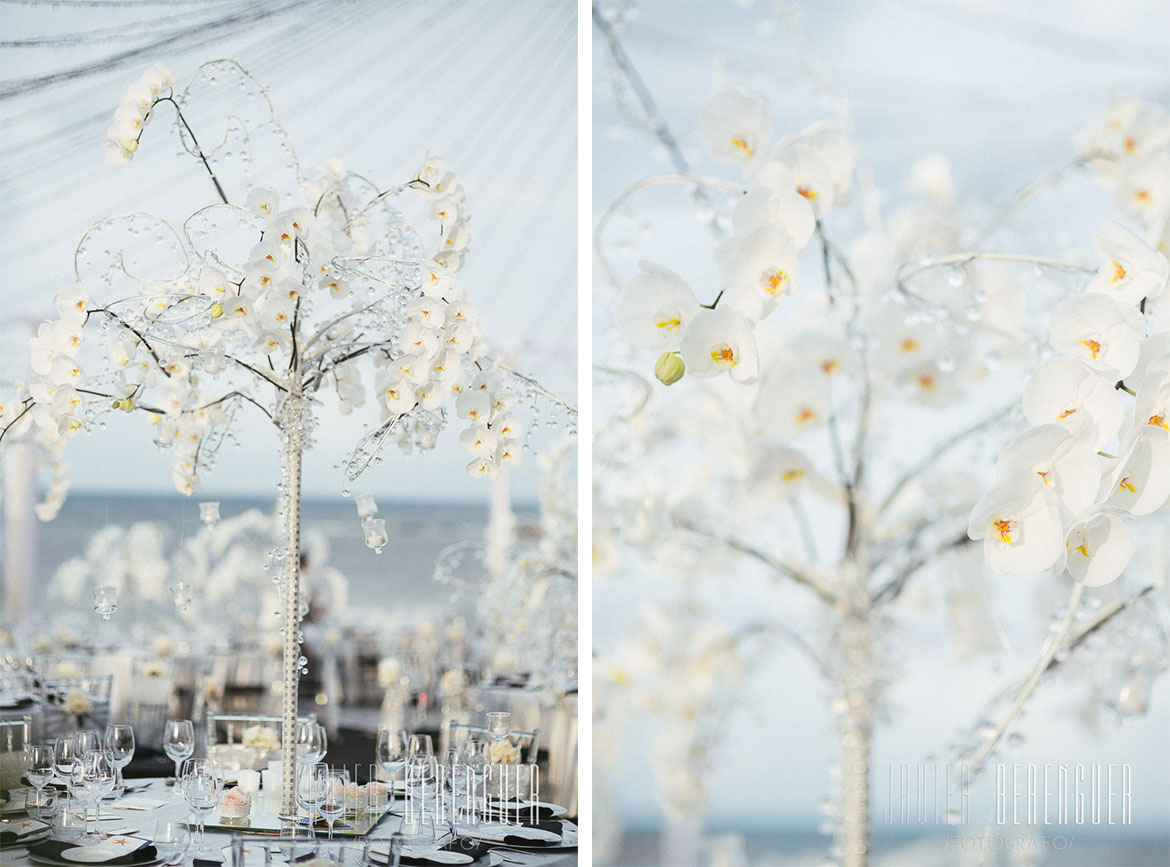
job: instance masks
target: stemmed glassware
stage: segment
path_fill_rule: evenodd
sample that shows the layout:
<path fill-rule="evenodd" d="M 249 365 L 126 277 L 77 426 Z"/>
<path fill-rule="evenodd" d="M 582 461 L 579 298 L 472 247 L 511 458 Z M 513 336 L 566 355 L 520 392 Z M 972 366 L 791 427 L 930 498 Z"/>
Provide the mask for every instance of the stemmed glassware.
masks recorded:
<path fill-rule="evenodd" d="M 317 808 L 328 823 L 329 829 L 328 839 L 333 840 L 334 827 L 335 821 L 345 813 L 346 807 L 347 780 L 345 774 L 340 771 L 329 771 L 325 779 L 325 792 L 324 797 Z"/>
<path fill-rule="evenodd" d="M 206 818 L 216 807 L 219 801 L 220 785 L 214 765 L 205 762 L 188 766 L 180 781 L 183 796 L 197 821 L 197 853 L 205 852 L 204 826 Z"/>
<path fill-rule="evenodd" d="M 388 535 L 386 531 L 386 523 L 384 519 L 369 517 L 362 520 L 361 525 L 364 533 L 366 545 L 374 550 L 377 554 L 381 553 L 383 547 L 388 543 Z"/>
<path fill-rule="evenodd" d="M 159 820 L 155 825 L 153 837 L 153 843 L 165 865 L 178 865 L 189 848 L 191 843 L 190 833 L 186 826 L 181 822 L 173 820 Z"/>
<path fill-rule="evenodd" d="M 324 725 L 310 722 L 298 722 L 296 733 L 296 758 L 298 765 L 313 764 L 322 761 L 327 752 L 327 735 Z"/>
<path fill-rule="evenodd" d="M 195 744 L 194 727 L 191 720 L 168 720 L 164 729 L 163 747 L 166 754 L 176 764 L 176 783 L 181 775 L 181 763 L 193 754 Z"/>
<path fill-rule="evenodd" d="M 321 804 L 325 797 L 328 784 L 328 766 L 323 763 L 303 764 L 297 770 L 295 785 L 295 793 L 298 806 L 307 811 L 309 828 L 312 828 Z"/>
<path fill-rule="evenodd" d="M 103 750 L 89 750 L 81 761 L 81 772 L 75 775 L 74 788 L 74 795 L 85 807 L 87 829 L 86 836 L 98 836 L 88 832 L 88 810 L 91 805 L 95 808 L 96 822 L 100 828 L 100 800 L 113 789 L 116 779 L 116 769 L 109 754 Z"/>
<path fill-rule="evenodd" d="M 36 744 L 29 749 L 26 776 L 36 790 L 43 790 L 53 776 L 54 772 L 54 749 L 52 745 L 42 744 Z"/>
<path fill-rule="evenodd" d="M 391 780 L 405 767 L 408 751 L 408 736 L 406 730 L 396 730 L 383 728 L 379 729 L 376 750 L 376 758 L 380 767 L 387 772 Z"/>
<path fill-rule="evenodd" d="M 420 808 L 425 810 L 425 796 L 428 785 L 432 783 L 436 775 L 435 758 L 433 752 L 433 744 L 430 735 L 422 734 L 413 734 L 409 737 L 407 767 L 407 781 L 408 799 L 417 802 Z"/>
<path fill-rule="evenodd" d="M 104 747 L 110 752 L 117 770 L 117 778 L 116 789 L 120 794 L 124 789 L 123 769 L 132 761 L 136 746 L 133 729 L 130 725 L 119 724 L 107 726 L 105 732 Z"/>
<path fill-rule="evenodd" d="M 97 731 L 93 730 L 85 730 L 75 733 L 79 743 L 80 751 L 82 756 L 91 751 L 99 750 L 102 748 L 101 737 Z"/>
<path fill-rule="evenodd" d="M 78 738 L 74 735 L 57 738 L 54 746 L 54 767 L 57 778 L 66 784 L 71 793 L 76 776 L 80 771 L 80 765 L 83 755 Z"/>

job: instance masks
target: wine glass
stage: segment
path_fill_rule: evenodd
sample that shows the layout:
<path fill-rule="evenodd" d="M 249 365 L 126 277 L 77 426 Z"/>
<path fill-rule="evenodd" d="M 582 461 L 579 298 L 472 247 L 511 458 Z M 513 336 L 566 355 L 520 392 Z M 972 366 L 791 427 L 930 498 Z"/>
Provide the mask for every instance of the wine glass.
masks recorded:
<path fill-rule="evenodd" d="M 214 766 L 209 764 L 191 766 L 182 780 L 182 794 L 197 822 L 197 838 L 196 853 L 205 853 L 204 825 L 206 818 L 216 807 L 219 801 L 220 785 Z"/>
<path fill-rule="evenodd" d="M 392 780 L 405 765 L 408 753 L 408 738 L 406 730 L 379 729 L 376 750 L 376 758 L 380 767 L 384 769 Z"/>
<path fill-rule="evenodd" d="M 314 823 L 320 804 L 324 800 L 328 783 L 328 767 L 323 763 L 304 764 L 298 768 L 295 784 L 295 792 L 298 805 L 305 810 L 308 816 L 308 823 L 311 830 Z"/>
<path fill-rule="evenodd" d="M 48 786 L 29 793 L 27 808 L 30 817 L 41 821 L 50 822 L 54 819 L 58 802 L 58 794 L 55 787 Z"/>
<path fill-rule="evenodd" d="M 116 778 L 116 769 L 112 760 L 106 752 L 101 750 L 91 750 L 86 752 L 81 762 L 81 772 L 75 777 L 74 795 L 84 805 L 87 822 L 86 837 L 97 837 L 97 835 L 88 833 L 88 808 L 93 805 L 96 815 L 96 822 L 100 828 L 100 803 L 103 796 L 113 789 Z"/>
<path fill-rule="evenodd" d="M 328 771 L 325 781 L 325 790 L 324 797 L 318 806 L 318 810 L 328 823 L 329 829 L 328 839 L 333 840 L 334 822 L 345 813 L 346 805 L 347 782 L 344 775 L 339 771 Z"/>
<path fill-rule="evenodd" d="M 54 749 L 52 745 L 40 744 L 31 747 L 28 756 L 28 765 L 26 776 L 35 789 L 39 791 L 43 790 L 53 776 L 54 772 Z"/>
<path fill-rule="evenodd" d="M 185 825 L 181 822 L 173 820 L 159 820 L 155 825 L 153 836 L 154 845 L 165 865 L 178 865 L 189 848 L 191 843 L 190 833 Z"/>
<path fill-rule="evenodd" d="M 486 714 L 487 720 L 487 729 L 492 738 L 498 743 L 503 741 L 511 732 L 511 713 L 506 712 L 490 712 Z"/>
<path fill-rule="evenodd" d="M 164 753 L 176 764 L 176 783 L 180 777 L 182 761 L 193 754 L 195 742 L 194 727 L 191 720 L 167 720 L 165 728 L 163 742 Z"/>
<path fill-rule="evenodd" d="M 76 773 L 80 770 L 79 766 L 82 755 L 80 744 L 76 736 L 64 736 L 56 739 L 54 746 L 54 767 L 57 777 L 71 790 Z"/>
<path fill-rule="evenodd" d="M 107 726 L 105 730 L 104 746 L 111 754 L 118 772 L 116 788 L 120 794 L 124 789 L 123 769 L 131 762 L 135 751 L 135 739 L 133 728 L 129 725 L 119 724 Z"/>
<path fill-rule="evenodd" d="M 433 757 L 434 753 L 433 746 L 433 742 L 431 736 L 427 734 L 411 734 L 409 737 L 408 752 L 411 757 L 420 754 Z"/>
<path fill-rule="evenodd" d="M 327 734 L 323 725 L 310 722 L 298 722 L 296 732 L 296 758 L 298 764 L 314 764 L 319 762 L 325 757 L 327 750 Z"/>
<path fill-rule="evenodd" d="M 102 749 L 101 738 L 98 732 L 94 730 L 84 730 L 76 733 L 82 757 L 88 752 Z"/>

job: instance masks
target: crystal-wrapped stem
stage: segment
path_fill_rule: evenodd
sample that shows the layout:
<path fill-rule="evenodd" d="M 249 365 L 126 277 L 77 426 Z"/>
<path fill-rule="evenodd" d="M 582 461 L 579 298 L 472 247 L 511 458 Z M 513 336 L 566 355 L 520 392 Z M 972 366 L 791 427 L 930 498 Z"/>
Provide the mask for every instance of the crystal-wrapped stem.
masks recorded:
<path fill-rule="evenodd" d="M 284 546 L 282 616 L 282 695 L 281 759 L 282 763 L 281 816 L 295 816 L 296 723 L 298 711 L 298 697 L 300 646 L 299 642 L 301 481 L 301 467 L 308 408 L 299 393 L 292 393 L 284 400 L 277 422 L 281 430 L 284 455 Z"/>
<path fill-rule="evenodd" d="M 867 583 L 863 552 L 851 569 L 846 570 L 845 592 L 849 607 L 841 613 L 835 643 L 839 654 L 835 676 L 837 689 L 834 702 L 841 748 L 841 779 L 839 824 L 837 830 L 840 863 L 846 867 L 867 867 L 870 849 L 869 792 L 872 734 L 880 684 L 879 676 L 881 649 L 875 611 L 865 590 Z"/>

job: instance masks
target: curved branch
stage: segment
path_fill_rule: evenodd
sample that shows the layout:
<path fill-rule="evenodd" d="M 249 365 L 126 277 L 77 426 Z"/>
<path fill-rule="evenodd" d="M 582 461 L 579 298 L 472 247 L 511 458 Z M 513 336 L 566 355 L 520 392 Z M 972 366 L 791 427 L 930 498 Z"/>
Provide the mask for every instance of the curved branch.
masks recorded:
<path fill-rule="evenodd" d="M 835 594 L 792 564 L 778 559 L 745 543 L 733 538 L 721 536 L 684 519 L 673 517 L 675 526 L 720 543 L 729 548 L 752 558 L 813 592 L 822 602 L 835 607 L 840 601 Z"/>

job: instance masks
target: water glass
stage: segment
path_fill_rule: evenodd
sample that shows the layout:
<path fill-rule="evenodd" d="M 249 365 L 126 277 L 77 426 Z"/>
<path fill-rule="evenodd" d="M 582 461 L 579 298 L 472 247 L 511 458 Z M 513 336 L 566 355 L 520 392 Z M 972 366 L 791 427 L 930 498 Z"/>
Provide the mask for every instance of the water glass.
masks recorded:
<path fill-rule="evenodd" d="M 73 842 L 80 840 L 85 831 L 87 820 L 86 812 L 81 802 L 69 795 L 60 795 L 58 799 L 58 809 L 53 822 L 53 835 L 58 839 Z"/>
<path fill-rule="evenodd" d="M 56 788 L 51 787 L 32 790 L 28 793 L 26 804 L 29 815 L 34 819 L 46 822 L 52 822 L 56 814 L 58 802 L 58 794 Z"/>
<path fill-rule="evenodd" d="M 328 823 L 329 829 L 329 840 L 333 839 L 335 821 L 344 814 L 346 809 L 346 794 L 349 782 L 341 771 L 328 771 L 325 789 L 325 796 L 318 806 L 318 810 Z"/>
<path fill-rule="evenodd" d="M 314 764 L 322 761 L 327 752 L 327 734 L 324 725 L 311 722 L 298 722 L 296 730 L 296 758 L 298 764 Z"/>
<path fill-rule="evenodd" d="M 197 822 L 197 838 L 196 853 L 205 853 L 205 844 L 204 827 L 206 818 L 219 805 L 220 785 L 214 766 L 210 765 L 201 765 L 190 769 L 182 781 L 182 794 Z"/>
<path fill-rule="evenodd" d="M 156 849 L 166 865 L 178 865 L 186 854 L 191 844 L 190 832 L 182 822 L 171 820 L 159 820 L 155 825 L 152 839 Z"/>

